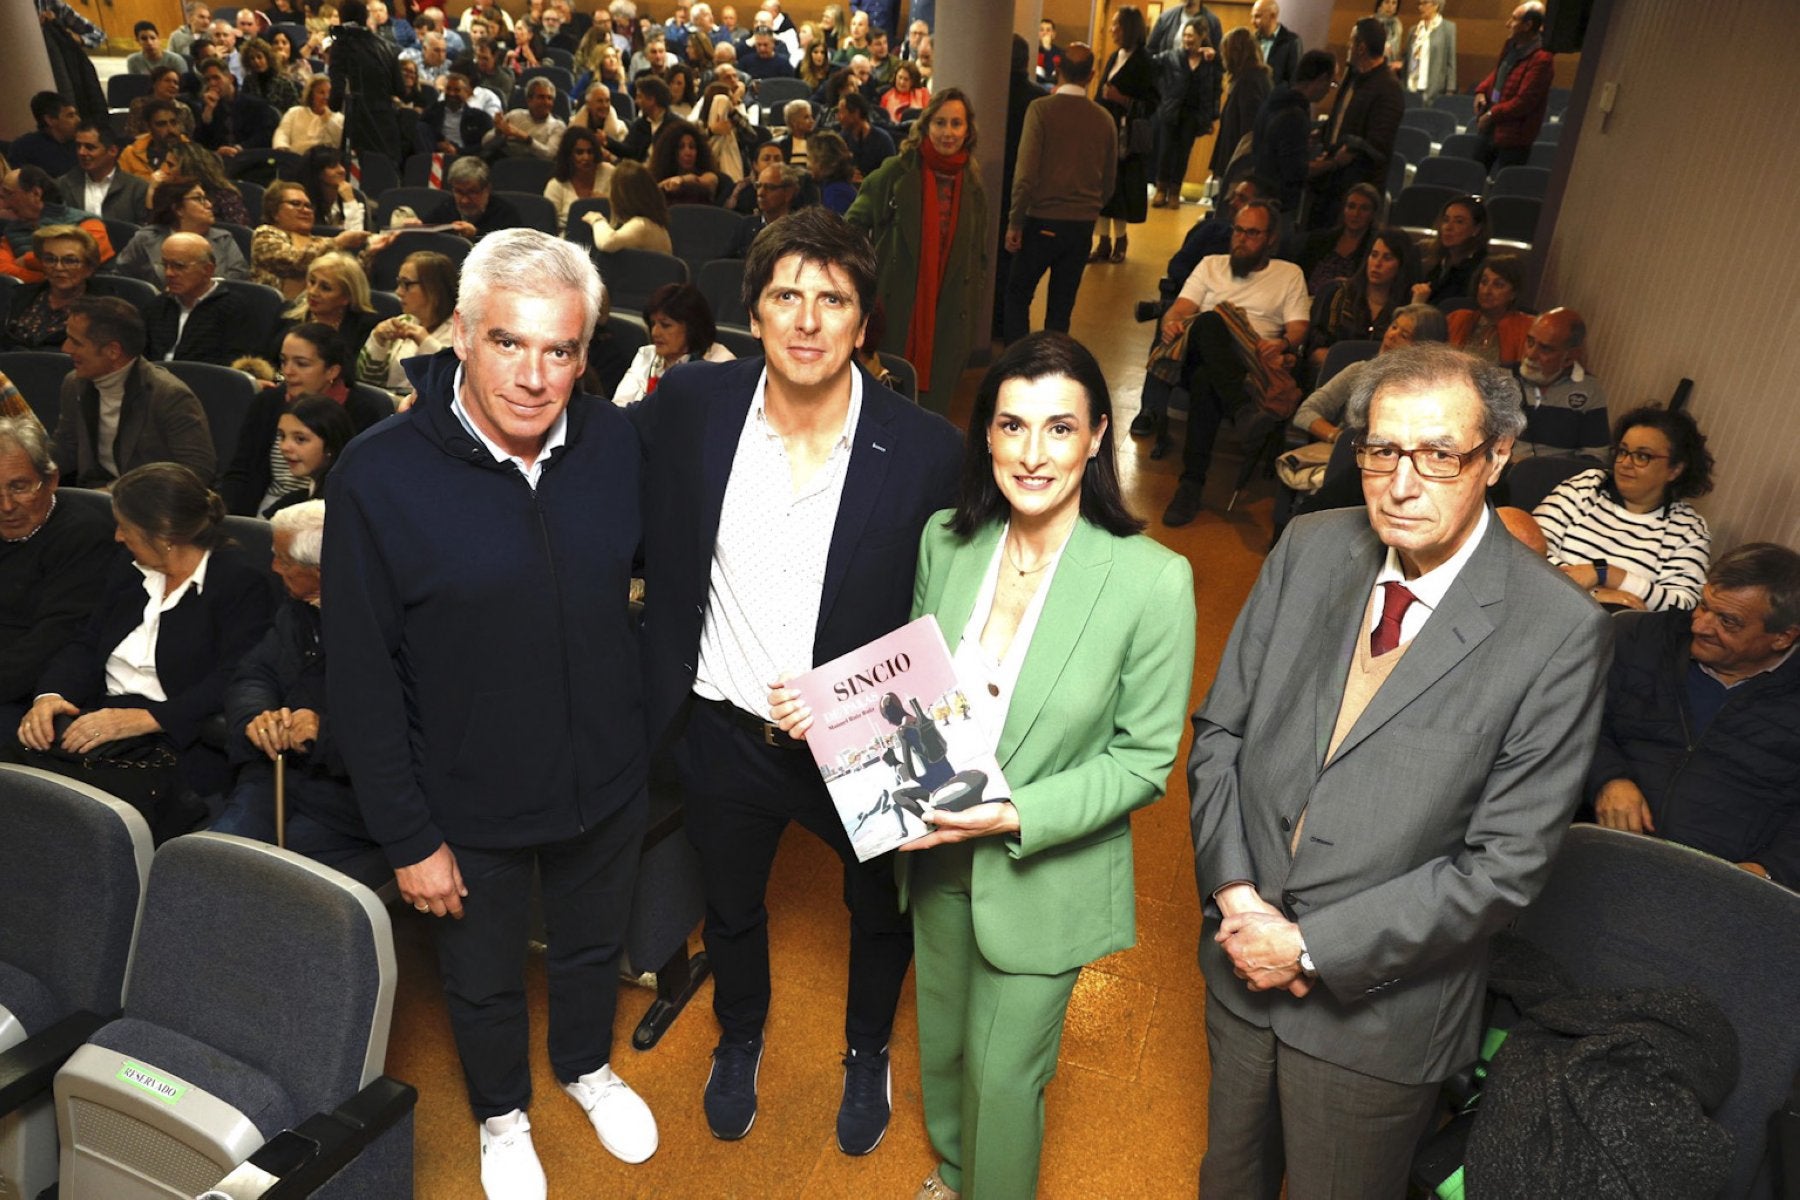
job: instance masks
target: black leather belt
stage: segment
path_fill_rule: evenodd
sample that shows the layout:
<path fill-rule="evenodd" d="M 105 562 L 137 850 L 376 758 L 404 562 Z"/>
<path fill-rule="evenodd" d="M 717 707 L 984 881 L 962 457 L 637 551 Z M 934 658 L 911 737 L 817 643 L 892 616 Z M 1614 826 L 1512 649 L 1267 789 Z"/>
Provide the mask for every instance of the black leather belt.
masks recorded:
<path fill-rule="evenodd" d="M 697 700 L 707 705 L 729 723 L 747 732 L 765 745 L 778 749 L 804 751 L 808 749 L 805 742 L 791 737 L 776 724 L 744 710 L 727 701 L 696 696 Z"/>

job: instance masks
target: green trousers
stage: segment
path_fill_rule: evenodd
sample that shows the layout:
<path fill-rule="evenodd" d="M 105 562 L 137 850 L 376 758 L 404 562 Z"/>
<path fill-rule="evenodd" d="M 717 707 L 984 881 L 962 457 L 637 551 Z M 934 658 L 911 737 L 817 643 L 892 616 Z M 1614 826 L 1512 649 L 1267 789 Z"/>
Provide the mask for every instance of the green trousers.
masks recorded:
<path fill-rule="evenodd" d="M 1043 1138 L 1044 1092 L 1056 1070 L 1064 1020 L 1080 968 L 1053 975 L 1012 974 L 997 969 L 984 958 L 975 942 L 969 881 L 974 843 L 958 843 L 920 852 L 911 867 L 910 904 L 913 912 L 922 1088 L 927 1130 L 945 1183 L 969 1200 L 1011 1200 L 1035 1196 Z"/>

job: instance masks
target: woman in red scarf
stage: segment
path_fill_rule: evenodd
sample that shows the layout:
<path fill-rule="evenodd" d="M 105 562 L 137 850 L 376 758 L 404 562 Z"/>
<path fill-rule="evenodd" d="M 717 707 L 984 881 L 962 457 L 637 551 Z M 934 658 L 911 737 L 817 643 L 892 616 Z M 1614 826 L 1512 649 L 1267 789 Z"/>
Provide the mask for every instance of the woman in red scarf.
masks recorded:
<path fill-rule="evenodd" d="M 899 152 L 868 176 L 846 218 L 869 233 L 881 262 L 878 288 L 889 322 L 880 350 L 906 358 L 917 371 L 920 404 L 941 413 L 947 411 L 969 354 L 975 330 L 986 326 L 977 313 L 980 288 L 992 247 L 986 197 L 971 156 L 976 144 L 975 118 L 965 92 L 949 87 L 932 97 Z"/>

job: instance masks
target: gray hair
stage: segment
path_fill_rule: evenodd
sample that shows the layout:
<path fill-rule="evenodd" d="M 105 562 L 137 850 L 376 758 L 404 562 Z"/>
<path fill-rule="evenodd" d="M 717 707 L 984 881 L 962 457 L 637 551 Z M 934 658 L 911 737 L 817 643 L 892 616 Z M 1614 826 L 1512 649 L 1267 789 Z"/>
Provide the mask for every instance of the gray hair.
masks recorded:
<path fill-rule="evenodd" d="M 591 338 L 606 291 L 598 271 L 587 253 L 573 243 L 536 230 L 516 228 L 493 232 L 478 242 L 462 264 L 458 310 L 479 326 L 484 300 L 495 291 L 525 292 L 536 295 L 559 290 L 575 292 L 581 297 L 584 311 L 583 345 Z"/>
<path fill-rule="evenodd" d="M 0 450 L 13 446 L 24 452 L 41 480 L 46 481 L 59 470 L 53 458 L 49 435 L 35 416 L 27 414 L 13 417 L 0 416 Z"/>
<path fill-rule="evenodd" d="M 487 163 L 474 154 L 457 157 L 451 164 L 446 176 L 446 183 L 451 186 L 458 184 L 472 184 L 482 187 L 490 186 L 490 173 Z"/>
<path fill-rule="evenodd" d="M 1742 545 L 1716 558 L 1707 574 L 1707 583 L 1723 592 L 1758 587 L 1765 589 L 1770 610 L 1763 627 L 1770 633 L 1778 633 L 1800 626 L 1800 553 L 1775 543 L 1761 542 Z"/>
<path fill-rule="evenodd" d="M 287 555 L 298 565 L 318 568 L 322 559 L 322 547 L 326 505 L 323 500 L 313 499 L 278 510 L 270 520 L 275 534 L 288 534 L 291 540 Z"/>
<path fill-rule="evenodd" d="M 1408 317 L 1413 321 L 1413 343 L 1428 342 L 1443 343 L 1448 341 L 1447 321 L 1442 311 L 1433 305 L 1421 303 L 1402 306 L 1394 311 L 1391 320 L 1396 320 L 1403 316 Z"/>
<path fill-rule="evenodd" d="M 1442 343 L 1413 344 L 1373 358 L 1359 378 L 1347 406 L 1344 425 L 1358 439 L 1367 433 L 1372 400 L 1379 394 L 1403 389 L 1417 391 L 1469 388 L 1482 407 L 1480 435 L 1485 442 L 1517 437 L 1525 428 L 1526 418 L 1520 393 L 1509 372 Z"/>
<path fill-rule="evenodd" d="M 809 100 L 802 98 L 798 98 L 788 102 L 783 108 L 783 119 L 791 126 L 795 113 L 802 110 L 811 113 L 811 104 Z"/>
<path fill-rule="evenodd" d="M 542 76 L 535 76 L 526 84 L 526 96 L 528 97 L 538 92 L 549 92 L 554 96 L 556 92 L 556 86 L 549 78 Z"/>
<path fill-rule="evenodd" d="M 803 185 L 808 176 L 808 172 L 803 168 L 790 163 L 783 163 L 778 167 L 781 173 L 782 181 L 785 185 L 798 191 Z"/>
<path fill-rule="evenodd" d="M 584 99 L 591 98 L 596 92 L 603 93 L 610 99 L 612 94 L 610 87 L 603 83 L 596 82 L 591 85 L 584 94 Z"/>

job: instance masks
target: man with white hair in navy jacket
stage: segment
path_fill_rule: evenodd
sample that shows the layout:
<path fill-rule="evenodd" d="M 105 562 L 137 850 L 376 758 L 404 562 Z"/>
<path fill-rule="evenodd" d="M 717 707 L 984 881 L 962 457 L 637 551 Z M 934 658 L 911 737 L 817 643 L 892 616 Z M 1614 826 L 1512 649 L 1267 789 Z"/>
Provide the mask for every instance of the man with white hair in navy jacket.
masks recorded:
<path fill-rule="evenodd" d="M 418 397 L 410 410 L 361 436 L 330 473 L 323 606 L 331 710 L 366 824 L 392 864 L 403 899 L 433 919 L 451 1021 L 480 1135 L 483 1187 L 490 1200 L 544 1197 L 547 1183 L 529 1135 L 530 1078 L 523 956 L 534 867 L 540 878 L 548 939 L 549 1051 L 556 1078 L 588 1114 L 605 1149 L 628 1163 L 646 1160 L 658 1146 L 652 1113 L 609 1066 L 619 963 L 646 814 L 646 750 L 637 649 L 626 597 L 640 530 L 637 437 L 621 411 L 577 390 L 604 289 L 582 250 L 543 233 L 513 228 L 484 237 L 465 261 L 451 349 L 406 363 Z"/>

